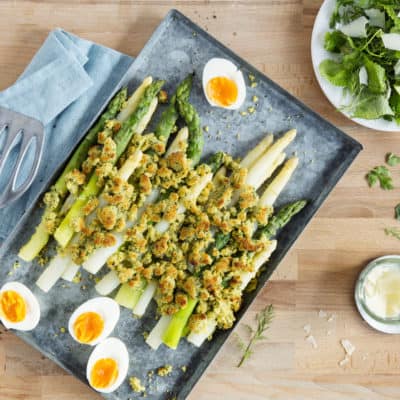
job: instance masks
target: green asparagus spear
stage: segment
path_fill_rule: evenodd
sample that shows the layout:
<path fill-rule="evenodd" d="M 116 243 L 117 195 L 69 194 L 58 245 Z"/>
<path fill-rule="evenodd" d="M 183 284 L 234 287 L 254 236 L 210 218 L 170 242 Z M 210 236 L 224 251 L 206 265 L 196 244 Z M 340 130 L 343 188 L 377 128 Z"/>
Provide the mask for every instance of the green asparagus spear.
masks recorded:
<path fill-rule="evenodd" d="M 157 95 L 165 81 L 155 81 L 147 88 L 134 113 L 123 123 L 121 128 L 115 136 L 114 141 L 116 144 L 116 156 L 114 162 L 115 163 L 125 150 L 129 143 L 141 119 L 145 116 L 149 109 L 151 102 Z M 83 216 L 83 208 L 92 196 L 97 196 L 102 187 L 98 183 L 98 178 L 96 174 L 92 174 L 91 178 L 80 194 L 59 226 L 53 236 L 61 246 L 65 247 L 73 236 L 74 232 L 72 225 L 73 221 Z"/>
<path fill-rule="evenodd" d="M 163 343 L 172 349 L 176 349 L 182 336 L 185 327 L 192 313 L 198 302 L 198 300 L 196 299 L 189 298 L 188 302 L 185 307 L 184 307 L 174 314 L 163 336 Z"/>
<path fill-rule="evenodd" d="M 304 208 L 307 203 L 305 200 L 300 200 L 288 204 L 280 209 L 275 215 L 273 215 L 265 227 L 261 227 L 256 233 L 256 237 L 259 237 L 263 235 L 267 237 L 267 238 L 271 238 L 275 236 L 278 230 L 282 229 L 291 219 L 294 216 L 298 213 Z"/>
<path fill-rule="evenodd" d="M 179 116 L 176 105 L 176 100 L 184 102 L 188 101 L 192 85 L 192 79 L 194 75 L 190 74 L 181 82 L 177 88 L 176 92 L 171 99 L 169 105 L 166 110 L 162 113 L 161 118 L 158 124 L 155 129 L 155 134 L 159 139 L 163 139 L 165 142 L 168 140 L 169 136 L 173 129 Z"/>
<path fill-rule="evenodd" d="M 89 132 L 79 146 L 71 158 L 62 174 L 58 179 L 55 185 L 57 192 L 62 196 L 67 194 L 66 177 L 69 172 L 76 168 L 79 168 L 85 159 L 91 146 L 96 142 L 98 133 L 104 129 L 105 122 L 114 118 L 121 109 L 123 104 L 126 100 L 127 96 L 127 89 L 124 88 L 114 97 L 107 108 L 106 112 L 100 117 L 98 121 Z"/>
<path fill-rule="evenodd" d="M 20 250 L 19 257 L 26 261 L 30 261 L 34 259 L 48 242 L 50 235 L 46 227 L 46 221 L 52 211 L 57 213 L 61 208 L 63 201 L 68 192 L 66 184 L 66 175 L 75 168 L 79 168 L 86 157 L 91 146 L 96 142 L 98 133 L 104 129 L 105 122 L 114 118 L 121 109 L 123 104 L 126 100 L 128 89 L 124 88 L 112 99 L 107 108 L 96 123 L 90 130 L 78 147 L 67 164 L 63 172 L 54 185 L 52 189 L 58 197 L 58 202 L 52 206 L 46 206 L 45 210 L 40 223 L 36 228 L 35 232 L 30 239 Z"/>
<path fill-rule="evenodd" d="M 204 145 L 204 137 L 201 128 L 200 123 L 200 119 L 198 114 L 194 107 L 189 102 L 181 101 L 177 100 L 177 104 L 179 113 L 185 122 L 188 127 L 189 131 L 189 138 L 187 152 L 188 157 L 192 160 L 193 165 L 196 165 L 200 160 L 200 159 Z"/>

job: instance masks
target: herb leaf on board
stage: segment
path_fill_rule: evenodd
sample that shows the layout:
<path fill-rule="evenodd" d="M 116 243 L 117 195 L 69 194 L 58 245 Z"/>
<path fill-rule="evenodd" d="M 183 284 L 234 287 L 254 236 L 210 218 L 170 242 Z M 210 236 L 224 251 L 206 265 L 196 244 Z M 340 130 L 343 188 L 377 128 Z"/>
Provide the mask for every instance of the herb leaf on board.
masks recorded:
<path fill-rule="evenodd" d="M 400 156 L 395 155 L 395 154 L 390 152 L 386 154 L 386 163 L 391 166 L 395 166 L 400 163 Z"/>
<path fill-rule="evenodd" d="M 366 178 L 369 186 L 371 187 L 375 185 L 375 184 L 379 182 L 380 187 L 385 190 L 390 190 L 394 188 L 391 175 L 390 176 L 390 171 L 384 166 L 377 166 L 367 173 Z"/>

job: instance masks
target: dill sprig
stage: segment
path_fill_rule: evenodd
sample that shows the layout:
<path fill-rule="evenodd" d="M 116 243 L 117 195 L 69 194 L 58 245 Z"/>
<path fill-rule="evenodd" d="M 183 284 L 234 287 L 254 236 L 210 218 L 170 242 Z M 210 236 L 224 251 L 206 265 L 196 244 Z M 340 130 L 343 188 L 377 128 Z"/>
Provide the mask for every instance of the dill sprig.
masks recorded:
<path fill-rule="evenodd" d="M 239 349 L 243 352 L 241 359 L 236 367 L 241 367 L 244 362 L 252 356 L 253 352 L 252 348 L 255 343 L 259 341 L 267 339 L 264 333 L 269 327 L 274 315 L 273 305 L 271 304 L 256 314 L 257 329 L 255 329 L 249 325 L 245 325 L 249 331 L 250 335 L 250 340 L 246 346 L 245 342 L 237 335 Z"/>

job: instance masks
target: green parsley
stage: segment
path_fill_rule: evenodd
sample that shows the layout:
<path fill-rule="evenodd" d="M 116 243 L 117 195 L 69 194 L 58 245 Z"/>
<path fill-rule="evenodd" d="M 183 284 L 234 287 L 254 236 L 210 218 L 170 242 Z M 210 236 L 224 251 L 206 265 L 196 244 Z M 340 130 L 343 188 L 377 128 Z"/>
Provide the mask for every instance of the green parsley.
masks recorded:
<path fill-rule="evenodd" d="M 400 156 L 398 156 L 393 153 L 387 153 L 386 158 L 386 163 L 390 166 L 395 166 L 400 163 Z"/>
<path fill-rule="evenodd" d="M 392 227 L 387 227 L 389 228 L 385 228 L 384 231 L 387 236 L 391 236 L 399 240 L 400 240 L 400 228 Z"/>
<path fill-rule="evenodd" d="M 370 187 L 374 186 L 378 181 L 379 183 L 381 188 L 385 190 L 390 190 L 394 188 L 392 178 L 389 170 L 384 166 L 377 166 L 367 173 L 366 177 L 368 184 Z"/>
<path fill-rule="evenodd" d="M 400 220 L 400 202 L 395 208 L 395 218 L 398 220 Z"/>

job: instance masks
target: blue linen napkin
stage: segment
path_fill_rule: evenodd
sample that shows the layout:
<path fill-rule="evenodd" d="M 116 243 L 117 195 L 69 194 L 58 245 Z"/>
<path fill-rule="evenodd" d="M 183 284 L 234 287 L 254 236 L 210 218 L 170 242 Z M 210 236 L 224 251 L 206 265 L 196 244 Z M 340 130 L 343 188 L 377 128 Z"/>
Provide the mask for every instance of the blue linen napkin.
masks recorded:
<path fill-rule="evenodd" d="M 0 105 L 41 120 L 45 125 L 45 136 L 43 156 L 37 176 L 30 189 L 20 198 L 8 206 L 0 210 L 0 245 L 4 242 L 29 206 L 43 190 L 46 183 L 60 163 L 60 154 L 68 154 L 76 144 L 85 129 L 133 62 L 132 57 L 83 39 L 60 29 L 56 29 L 51 32 L 26 69 L 14 85 L 0 93 Z M 22 182 L 28 174 L 32 162 L 33 151 L 25 159 L 17 182 Z M 12 168 L 17 150 L 15 148 L 6 167 Z"/>

